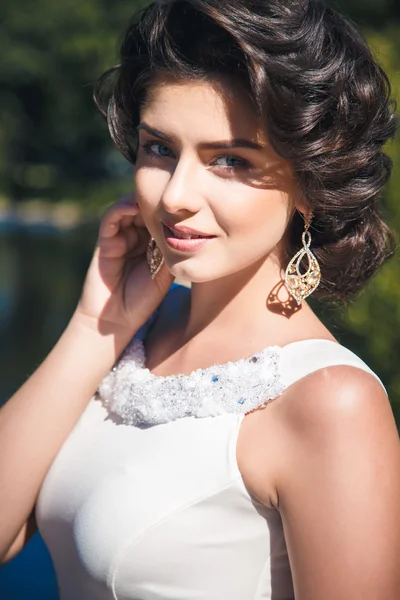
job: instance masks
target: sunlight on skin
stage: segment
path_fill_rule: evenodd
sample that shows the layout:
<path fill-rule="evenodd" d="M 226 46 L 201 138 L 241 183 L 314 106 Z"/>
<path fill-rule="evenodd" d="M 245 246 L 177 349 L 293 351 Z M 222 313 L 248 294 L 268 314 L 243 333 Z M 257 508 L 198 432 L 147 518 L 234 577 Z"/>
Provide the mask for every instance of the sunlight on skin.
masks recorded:
<path fill-rule="evenodd" d="M 141 118 L 139 155 L 136 167 L 136 185 L 137 197 L 145 222 L 158 243 L 172 272 L 176 275 L 194 282 L 209 281 L 244 269 L 259 261 L 271 262 L 292 214 L 293 179 L 288 165 L 274 153 L 254 116 L 254 109 L 242 100 L 234 102 L 223 96 L 217 87 L 205 83 L 171 83 L 153 88 L 148 105 L 143 109 Z M 165 218 L 218 237 L 194 255 L 187 257 L 178 256 L 165 244 L 161 222 Z M 211 148 L 207 145 L 233 139 L 245 139 L 260 144 L 260 148 Z M 150 142 L 151 157 L 146 153 L 143 144 Z M 150 133 L 150 129 L 157 132 L 158 136 Z M 275 267 L 274 284 L 277 275 Z"/>
<path fill-rule="evenodd" d="M 213 328 L 220 330 L 233 322 L 247 331 L 261 322 L 270 331 L 281 328 L 282 314 L 268 308 L 267 297 L 282 281 L 284 265 L 281 260 L 284 235 L 295 209 L 305 210 L 303 205 L 295 201 L 298 189 L 290 164 L 279 157 L 272 148 L 250 102 L 239 88 L 227 88 L 220 84 L 204 82 L 182 82 L 163 80 L 153 85 L 140 115 L 138 159 L 135 168 L 136 196 L 145 223 L 164 255 L 167 266 L 176 278 L 192 283 L 191 313 L 186 337 L 190 338 L 213 320 Z M 166 244 L 162 221 L 183 225 L 216 237 L 193 253 L 176 252 Z M 310 309 L 304 304 L 305 310 L 298 313 L 312 318 Z"/>

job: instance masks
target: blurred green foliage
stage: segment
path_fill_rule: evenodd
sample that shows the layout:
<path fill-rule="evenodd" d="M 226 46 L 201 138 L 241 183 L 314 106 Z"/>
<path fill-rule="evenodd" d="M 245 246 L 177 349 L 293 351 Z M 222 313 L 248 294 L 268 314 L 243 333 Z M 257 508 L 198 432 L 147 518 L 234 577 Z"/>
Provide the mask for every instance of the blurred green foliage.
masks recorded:
<path fill-rule="evenodd" d="M 14 202 L 35 197 L 58 201 L 72 198 L 90 207 L 102 206 L 114 201 L 119 192 L 127 190 L 132 184 L 131 167 L 113 148 L 104 122 L 94 106 L 92 99 L 93 83 L 99 74 L 117 62 L 118 43 L 131 15 L 146 1 L 101 0 L 25 0 L 24 3 L 4 2 L 0 9 L 0 160 L 0 193 Z M 343 343 L 355 350 L 381 376 L 389 391 L 395 413 L 400 424 L 400 370 L 397 363 L 400 357 L 400 264 L 397 256 L 387 264 L 361 295 L 344 308 L 333 311 L 321 305 L 314 306 Z M 338 0 L 330 3 L 348 15 L 362 27 L 383 67 L 389 72 L 395 99 L 400 97 L 400 2 L 396 0 Z M 387 148 L 394 161 L 393 176 L 386 190 L 384 209 L 388 222 L 396 232 L 400 226 L 400 208 L 397 191 L 400 187 L 400 137 Z"/>
<path fill-rule="evenodd" d="M 106 130 L 92 100 L 93 83 L 100 74 L 116 62 L 119 39 L 132 13 L 140 3 L 102 0 L 63 0 L 59 2 L 48 0 L 26 0 L 22 3 L 4 2 L 0 10 L 0 150 L 0 187 L 3 193 L 15 200 L 33 197 L 45 197 L 55 200 L 69 197 L 82 198 L 102 181 L 110 178 L 119 179 L 129 173 L 129 165 L 117 157 Z"/>
<path fill-rule="evenodd" d="M 372 26 L 379 29 L 384 29 L 386 25 L 400 20 L 400 6 L 397 0 L 326 0 L 328 4 L 338 9 L 344 14 L 350 17 L 362 27 L 368 27 Z"/>
<path fill-rule="evenodd" d="M 395 256 L 382 267 L 378 275 L 366 287 L 359 296 L 354 299 L 345 307 L 332 311 L 316 303 L 314 307 L 330 325 L 342 343 L 348 346 L 363 358 L 379 375 L 385 384 L 389 394 L 398 426 L 400 429 L 400 372 L 398 365 L 400 354 L 400 255 L 398 251 Z M 378 61 L 386 69 L 391 82 L 393 99 L 400 99 L 400 23 L 391 22 L 381 31 L 370 26 L 363 30 Z M 386 188 L 383 201 L 383 216 L 397 236 L 400 229 L 400 206 L 399 201 L 400 179 L 400 132 L 394 142 L 389 142 L 385 149 L 394 162 L 392 176 Z"/>
<path fill-rule="evenodd" d="M 400 426 L 400 371 L 398 363 L 400 356 L 400 256 L 399 250 L 393 259 L 384 265 L 379 273 L 359 296 L 347 308 L 340 320 L 346 330 L 344 337 L 352 348 L 356 350 L 376 371 L 384 381 L 391 399 L 398 426 Z M 400 25 L 390 24 L 382 32 L 369 28 L 365 33 L 378 61 L 388 72 L 391 81 L 393 97 L 398 101 L 400 97 Z M 395 141 L 388 144 L 386 150 L 393 160 L 393 173 L 385 191 L 383 213 L 385 218 L 397 236 L 400 230 L 400 131 Z"/>

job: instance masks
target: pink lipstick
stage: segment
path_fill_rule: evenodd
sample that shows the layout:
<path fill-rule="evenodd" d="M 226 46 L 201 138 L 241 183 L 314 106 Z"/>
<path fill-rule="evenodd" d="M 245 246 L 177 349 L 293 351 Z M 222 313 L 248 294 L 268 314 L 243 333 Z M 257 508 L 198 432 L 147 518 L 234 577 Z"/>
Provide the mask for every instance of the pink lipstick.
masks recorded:
<path fill-rule="evenodd" d="M 175 250 L 186 252 L 193 252 L 197 250 L 208 242 L 209 242 L 216 237 L 214 236 L 201 237 L 200 235 L 196 235 L 186 234 L 175 232 L 167 226 L 163 224 L 163 228 L 166 241 L 169 246 Z"/>

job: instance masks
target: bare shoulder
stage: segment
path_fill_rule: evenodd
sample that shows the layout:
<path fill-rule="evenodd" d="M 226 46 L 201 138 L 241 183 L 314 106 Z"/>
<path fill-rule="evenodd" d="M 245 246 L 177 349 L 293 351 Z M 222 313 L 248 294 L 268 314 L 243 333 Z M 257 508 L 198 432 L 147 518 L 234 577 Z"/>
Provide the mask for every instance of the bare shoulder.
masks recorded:
<path fill-rule="evenodd" d="M 285 420 L 285 425 L 291 435 L 303 432 L 310 436 L 316 425 L 326 433 L 334 432 L 339 424 L 341 432 L 345 433 L 346 429 L 355 425 L 360 429 L 361 422 L 365 424 L 369 421 L 371 426 L 375 429 L 380 426 L 389 427 L 391 431 L 396 431 L 395 423 L 389 399 L 384 389 L 376 377 L 366 371 L 353 366 L 337 365 L 321 369 L 305 377 L 289 387 L 285 392 L 283 401 L 280 406 L 280 417 Z"/>
<path fill-rule="evenodd" d="M 296 598 L 308 600 L 361 597 L 365 600 L 381 597 L 390 600 L 397 598 L 400 581 L 400 447 L 398 434 L 389 400 L 383 388 L 374 376 L 358 368 L 347 366 L 332 366 L 318 371 L 295 383 L 286 390 L 276 411 L 279 428 L 279 459 L 274 472 L 277 500 L 282 519 L 294 579 Z"/>
<path fill-rule="evenodd" d="M 290 488 L 290 483 L 294 481 L 292 464 L 295 456 L 301 473 L 301 468 L 308 469 L 317 454 L 320 461 L 330 461 L 337 467 L 340 463 L 341 476 L 355 474 L 352 469 L 372 468 L 381 473 L 391 467 L 400 469 L 400 446 L 398 433 L 389 399 L 383 387 L 373 375 L 361 369 L 350 366 L 332 366 L 317 371 L 292 385 L 286 391 L 279 406 L 280 436 L 281 443 L 279 464 L 277 470 L 277 495 L 282 499 Z"/>

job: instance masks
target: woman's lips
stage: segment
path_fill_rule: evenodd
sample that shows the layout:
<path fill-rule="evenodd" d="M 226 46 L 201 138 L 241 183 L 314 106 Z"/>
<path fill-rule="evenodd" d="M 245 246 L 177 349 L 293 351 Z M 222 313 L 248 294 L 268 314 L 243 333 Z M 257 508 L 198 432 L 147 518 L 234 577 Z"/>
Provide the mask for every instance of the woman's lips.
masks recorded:
<path fill-rule="evenodd" d="M 163 224 L 163 229 L 165 238 L 168 245 L 175 250 L 186 252 L 194 252 L 208 242 L 215 238 L 215 236 L 204 238 L 197 237 L 192 239 L 184 239 L 176 237 L 172 231 L 167 227 Z"/>

